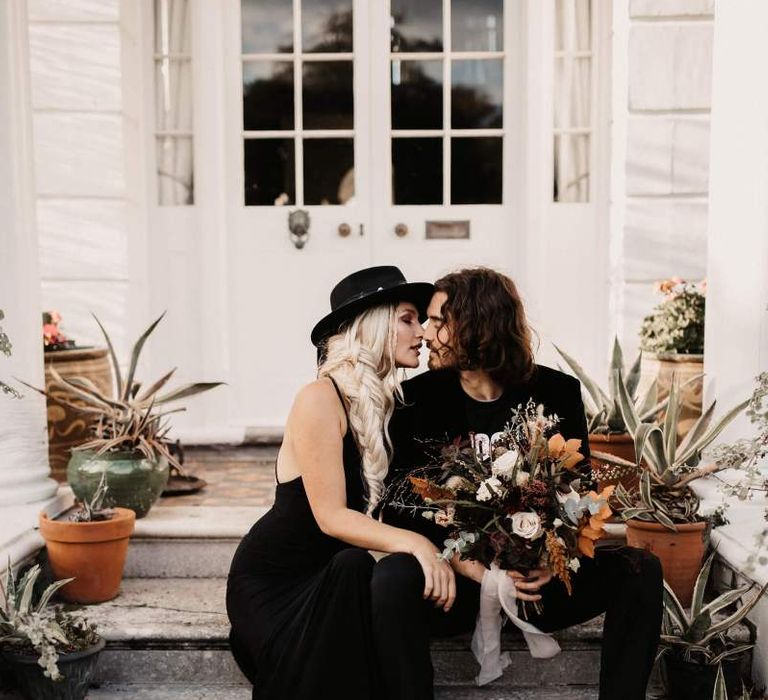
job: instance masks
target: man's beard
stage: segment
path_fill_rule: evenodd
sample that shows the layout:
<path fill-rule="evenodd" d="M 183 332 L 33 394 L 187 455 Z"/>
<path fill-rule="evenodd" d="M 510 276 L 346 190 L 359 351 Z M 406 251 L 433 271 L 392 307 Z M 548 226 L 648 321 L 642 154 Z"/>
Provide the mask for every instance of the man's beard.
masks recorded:
<path fill-rule="evenodd" d="M 443 348 L 437 351 L 430 351 L 428 355 L 427 362 L 428 368 L 431 370 L 444 369 L 454 366 L 452 353 L 446 348 Z"/>

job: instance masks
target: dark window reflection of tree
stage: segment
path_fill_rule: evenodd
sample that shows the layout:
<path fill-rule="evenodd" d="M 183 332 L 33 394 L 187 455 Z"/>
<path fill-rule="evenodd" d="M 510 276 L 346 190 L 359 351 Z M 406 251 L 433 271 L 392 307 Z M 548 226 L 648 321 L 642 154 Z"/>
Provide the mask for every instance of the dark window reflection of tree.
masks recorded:
<path fill-rule="evenodd" d="M 422 66 L 417 61 L 402 61 L 400 70 L 401 74 L 399 84 L 392 83 L 392 128 L 397 129 L 439 129 L 443 127 L 442 113 L 443 109 L 443 89 L 442 82 L 437 82 L 430 76 L 426 74 Z"/>
<path fill-rule="evenodd" d="M 310 42 L 305 43 L 304 51 L 312 53 L 329 52 L 351 52 L 353 48 L 353 14 L 351 10 L 331 13 L 319 33 L 319 37 L 312 37 Z"/>
<path fill-rule="evenodd" d="M 244 84 L 243 107 L 244 129 L 249 130 L 273 130 L 294 129 L 293 63 L 288 62 L 272 63 L 273 71 L 270 78 L 260 78 Z M 244 74 L 246 69 L 244 64 Z"/>
<path fill-rule="evenodd" d="M 444 49 L 441 36 L 428 37 L 423 35 L 419 37 L 416 26 L 409 24 L 409 17 L 407 10 L 393 11 L 391 17 L 391 52 L 440 52 Z M 434 30 L 440 32 L 442 28 L 440 24 L 441 20 L 435 17 L 438 23 Z M 428 34 L 428 27 L 423 27 L 421 34 Z"/>
<path fill-rule="evenodd" d="M 485 90 L 463 86 L 457 86 L 452 89 L 452 128 L 502 128 L 502 110 L 501 105 L 495 103 L 489 94 Z"/>

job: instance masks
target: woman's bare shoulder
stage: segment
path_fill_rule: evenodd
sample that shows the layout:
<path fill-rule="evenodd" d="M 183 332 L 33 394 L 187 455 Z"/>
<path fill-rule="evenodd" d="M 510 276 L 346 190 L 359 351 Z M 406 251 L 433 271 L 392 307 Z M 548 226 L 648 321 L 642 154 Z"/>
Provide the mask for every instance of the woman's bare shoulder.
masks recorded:
<path fill-rule="evenodd" d="M 303 386 L 295 397 L 289 420 L 298 418 L 304 420 L 309 418 L 318 420 L 343 417 L 344 411 L 332 382 L 326 378 L 320 378 Z"/>

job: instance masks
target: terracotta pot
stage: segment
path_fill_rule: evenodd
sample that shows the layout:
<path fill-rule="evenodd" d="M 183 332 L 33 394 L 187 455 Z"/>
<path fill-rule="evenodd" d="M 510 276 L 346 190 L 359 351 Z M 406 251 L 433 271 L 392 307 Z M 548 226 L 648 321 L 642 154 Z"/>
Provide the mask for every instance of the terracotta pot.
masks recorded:
<path fill-rule="evenodd" d="M 628 490 L 635 488 L 639 485 L 639 471 L 637 467 L 624 467 L 616 465 L 601 463 L 599 457 L 593 456 L 591 460 L 593 472 L 598 483 L 598 489 L 601 490 L 610 485 L 616 485 L 620 483 Z M 635 460 L 635 451 L 633 438 L 628 433 L 607 435 L 601 434 L 589 434 L 589 445 L 591 453 L 600 452 L 609 454 L 618 457 L 634 464 Z"/>
<path fill-rule="evenodd" d="M 117 596 L 123 572 L 130 536 L 134 530 L 135 514 L 131 509 L 115 508 L 116 513 L 111 520 L 81 523 L 64 520 L 52 520 L 42 511 L 39 516 L 40 533 L 45 540 L 50 564 L 56 580 L 75 576 L 74 580 L 58 591 L 65 600 L 80 603 L 95 603 L 107 601 Z"/>
<path fill-rule="evenodd" d="M 46 392 L 63 398 L 72 403 L 83 404 L 54 381 L 50 370 L 52 366 L 62 377 L 84 377 L 89 379 L 108 397 L 113 397 L 113 381 L 107 348 L 92 348 L 51 351 L 44 353 Z M 90 437 L 89 431 L 94 422 L 94 418 L 48 399 L 47 404 L 49 448 L 49 459 L 52 476 L 61 482 L 66 481 L 66 471 L 71 448 L 87 441 Z"/>
<path fill-rule="evenodd" d="M 676 376 L 681 390 L 682 403 L 678 420 L 678 440 L 682 439 L 701 415 L 702 411 L 704 356 L 672 353 L 643 353 L 641 364 L 641 376 L 638 391 L 641 395 L 656 378 L 658 389 L 658 401 L 665 399 L 669 394 L 673 376 Z M 682 385 L 698 376 L 698 378 L 683 388 Z M 663 421 L 665 412 L 663 412 L 658 420 Z"/>
<path fill-rule="evenodd" d="M 687 608 L 691 604 L 694 586 L 704 558 L 709 531 L 709 522 L 677 524 L 677 533 L 658 523 L 629 519 L 626 524 L 627 545 L 648 550 L 658 557 L 662 566 L 664 578 L 673 590 L 683 606 Z"/>

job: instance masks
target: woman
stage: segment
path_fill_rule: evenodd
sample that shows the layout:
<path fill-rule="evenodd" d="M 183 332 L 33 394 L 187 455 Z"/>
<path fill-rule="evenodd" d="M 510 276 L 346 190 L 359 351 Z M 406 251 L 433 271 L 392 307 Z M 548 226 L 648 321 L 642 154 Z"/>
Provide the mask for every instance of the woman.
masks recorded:
<path fill-rule="evenodd" d="M 319 379 L 301 389 L 290 412 L 276 466 L 277 491 L 273 508 L 257 522 L 239 545 L 230 570 L 227 591 L 227 610 L 232 627 L 230 638 L 235 659 L 254 686 L 253 698 L 313 699 L 325 692 L 361 699 L 382 697 L 377 668 L 393 650 L 384 649 L 372 638 L 371 591 L 375 562 L 368 549 L 416 558 L 424 575 L 424 595 L 446 611 L 454 604 L 455 582 L 451 567 L 437 557 L 438 549 L 423 535 L 384 524 L 369 516 L 381 497 L 390 459 L 388 424 L 400 391 L 397 367 L 418 367 L 425 311 L 432 293 L 432 284 L 408 283 L 396 267 L 376 267 L 359 271 L 343 279 L 331 293 L 331 313 L 316 325 L 311 337 L 320 354 Z"/>

